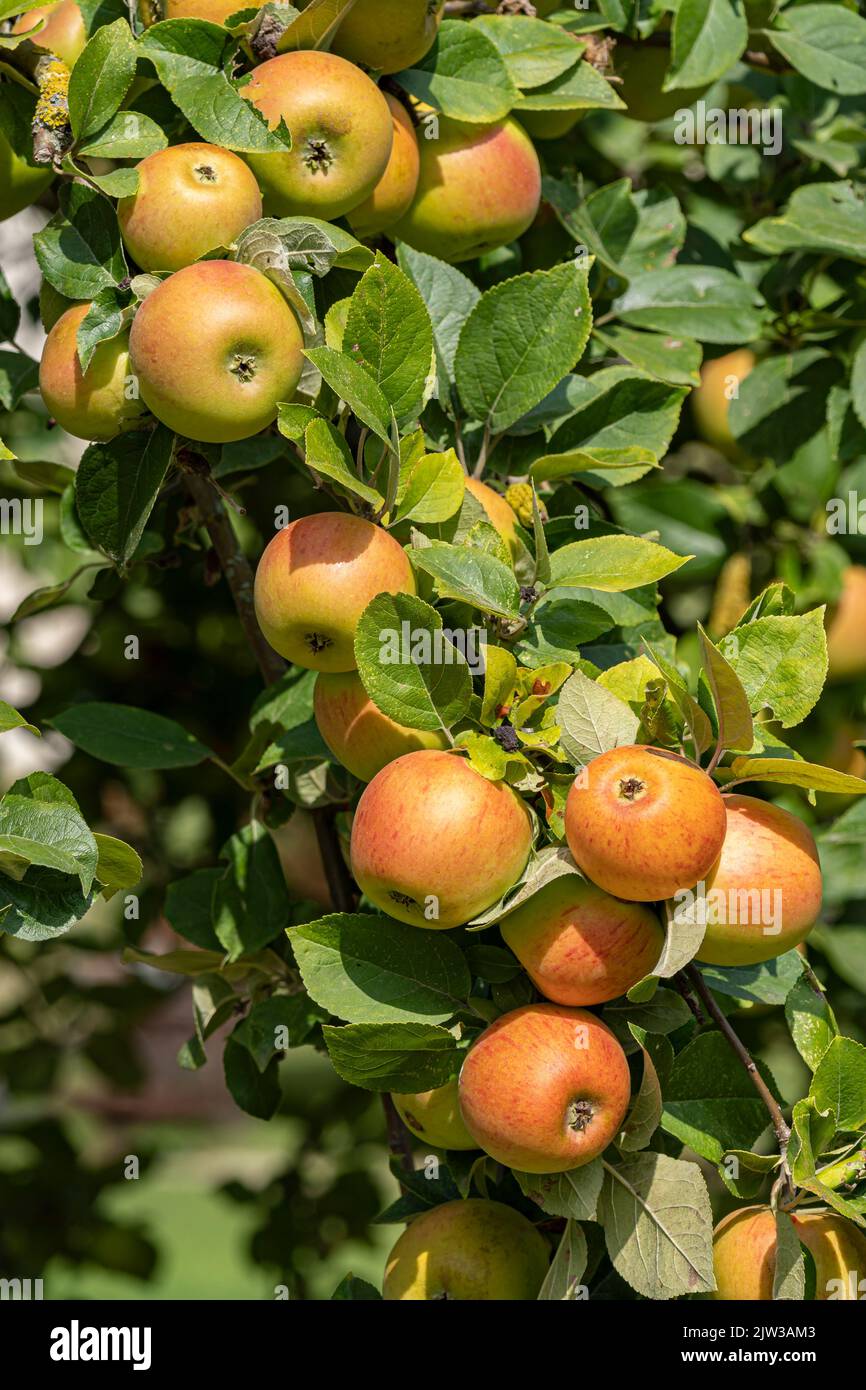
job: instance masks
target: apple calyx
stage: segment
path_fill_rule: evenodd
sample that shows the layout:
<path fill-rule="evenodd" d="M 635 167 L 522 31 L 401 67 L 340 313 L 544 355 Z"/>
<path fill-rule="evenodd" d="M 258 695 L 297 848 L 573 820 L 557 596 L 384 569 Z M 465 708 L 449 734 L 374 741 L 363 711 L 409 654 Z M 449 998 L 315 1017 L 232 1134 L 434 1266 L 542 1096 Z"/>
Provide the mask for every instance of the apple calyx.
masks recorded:
<path fill-rule="evenodd" d="M 193 173 L 200 183 L 205 184 L 215 184 L 217 181 L 217 174 L 212 165 L 204 163 L 195 166 Z"/>
<path fill-rule="evenodd" d="M 639 777 L 631 776 L 620 780 L 619 785 L 619 798 L 629 802 L 633 802 L 641 798 L 646 793 L 646 785 Z"/>
<path fill-rule="evenodd" d="M 569 1128 L 579 1133 L 585 1131 L 594 1117 L 594 1110 L 591 1102 L 584 1099 L 576 1099 L 571 1102 L 566 1112 L 566 1121 Z"/>
<path fill-rule="evenodd" d="M 311 172 L 327 172 L 334 162 L 334 158 L 326 140 L 318 137 L 309 137 L 306 143 L 306 149 L 302 160 Z"/>
<path fill-rule="evenodd" d="M 255 355 L 251 353 L 238 351 L 232 357 L 228 370 L 243 384 L 253 382 L 257 373 L 257 363 Z"/>
<path fill-rule="evenodd" d="M 329 637 L 323 634 L 315 632 L 304 633 L 304 641 L 313 654 L 318 654 L 333 645 L 333 640 Z"/>

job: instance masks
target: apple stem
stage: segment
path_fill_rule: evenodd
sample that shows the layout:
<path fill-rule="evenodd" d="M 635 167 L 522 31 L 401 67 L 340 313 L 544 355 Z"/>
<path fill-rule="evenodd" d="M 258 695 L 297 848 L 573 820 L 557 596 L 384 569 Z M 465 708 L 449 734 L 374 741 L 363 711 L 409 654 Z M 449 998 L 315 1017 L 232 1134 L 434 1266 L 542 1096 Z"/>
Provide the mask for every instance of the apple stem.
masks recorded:
<path fill-rule="evenodd" d="M 755 1062 L 720 1008 L 699 969 L 692 962 L 685 967 L 685 973 L 705 1008 L 748 1073 L 770 1116 L 778 1143 L 781 1160 L 781 1170 L 785 1185 L 790 1191 L 792 1187 L 791 1177 L 787 1162 L 787 1151 L 791 1132 L 785 1120 L 781 1109 L 759 1072 Z"/>

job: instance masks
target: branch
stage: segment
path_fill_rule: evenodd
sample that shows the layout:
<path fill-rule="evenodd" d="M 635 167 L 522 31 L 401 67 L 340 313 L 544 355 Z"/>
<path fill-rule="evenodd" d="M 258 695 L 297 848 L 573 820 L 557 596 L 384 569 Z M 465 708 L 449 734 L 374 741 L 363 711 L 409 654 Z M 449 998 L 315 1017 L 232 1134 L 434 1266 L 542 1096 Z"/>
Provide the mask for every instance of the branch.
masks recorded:
<path fill-rule="evenodd" d="M 412 1137 L 399 1115 L 390 1094 L 386 1092 L 382 1094 L 382 1103 L 385 1116 L 388 1147 L 390 1155 L 399 1161 L 399 1166 L 406 1172 L 414 1172 L 414 1162 L 412 1152 Z M 401 1181 L 401 1193 L 407 1191 Z"/>
<path fill-rule="evenodd" d="M 779 1146 L 783 1170 L 787 1172 L 787 1149 L 790 1136 L 790 1130 L 785 1120 L 781 1109 L 758 1071 L 756 1064 L 716 1002 L 700 971 L 694 964 L 690 963 L 684 970 L 705 1008 L 748 1073 L 757 1091 L 769 1112 Z"/>

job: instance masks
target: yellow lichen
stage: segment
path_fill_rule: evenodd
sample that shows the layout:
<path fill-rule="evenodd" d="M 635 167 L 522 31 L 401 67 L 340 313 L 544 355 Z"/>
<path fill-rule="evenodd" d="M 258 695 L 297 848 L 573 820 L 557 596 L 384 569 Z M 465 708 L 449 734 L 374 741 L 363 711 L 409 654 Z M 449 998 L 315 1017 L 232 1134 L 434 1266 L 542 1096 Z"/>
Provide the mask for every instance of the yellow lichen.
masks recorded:
<path fill-rule="evenodd" d="M 70 77 L 69 69 L 59 60 L 53 59 L 40 68 L 38 75 L 39 93 L 34 115 L 34 125 L 40 125 L 49 129 L 59 129 L 68 124 L 68 89 Z"/>

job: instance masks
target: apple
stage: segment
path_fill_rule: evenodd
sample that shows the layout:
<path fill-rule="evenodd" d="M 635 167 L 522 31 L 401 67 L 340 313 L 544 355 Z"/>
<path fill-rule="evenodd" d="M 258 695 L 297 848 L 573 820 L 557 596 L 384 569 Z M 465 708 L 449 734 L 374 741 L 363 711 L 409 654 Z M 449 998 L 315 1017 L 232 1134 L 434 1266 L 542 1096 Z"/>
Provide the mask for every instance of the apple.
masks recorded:
<path fill-rule="evenodd" d="M 160 0 L 164 20 L 187 17 L 202 19 L 220 25 L 232 14 L 246 8 L 253 8 L 242 0 Z"/>
<path fill-rule="evenodd" d="M 381 770 L 363 792 L 352 824 L 351 867 L 362 892 L 380 909 L 395 918 L 424 928 L 445 929 L 464 924 L 497 902 L 518 879 L 528 860 L 532 839 L 531 821 L 525 804 L 506 783 L 487 780 L 456 753 L 421 750 L 401 756 Z"/>
<path fill-rule="evenodd" d="M 50 167 L 38 166 L 17 154 L 0 129 L 0 221 L 6 220 L 32 204 L 50 187 L 54 177 L 54 170 Z"/>
<path fill-rule="evenodd" d="M 674 897 L 678 890 L 692 888 L 707 875 L 721 853 L 726 830 L 725 804 L 717 787 L 702 769 L 681 756 L 643 744 L 617 747 L 593 759 L 579 774 L 568 795 L 565 820 L 567 842 L 577 864 L 595 884 L 617 897 L 633 901 L 654 901 Z"/>
<path fill-rule="evenodd" d="M 692 392 L 691 401 L 694 419 L 700 437 L 727 455 L 738 455 L 739 449 L 728 422 L 730 402 L 742 382 L 755 365 L 755 354 L 748 349 L 743 348 L 706 362 L 701 369 L 701 384 Z"/>
<path fill-rule="evenodd" d="M 75 0 L 60 0 L 60 3 L 37 7 L 20 16 L 11 28 L 14 35 L 28 33 L 40 20 L 45 19 L 45 25 L 32 39 L 33 45 L 52 54 L 71 70 L 84 48 L 87 38 L 83 16 Z"/>
<path fill-rule="evenodd" d="M 62 313 L 48 334 L 43 350 L 39 374 L 39 386 L 45 405 L 58 424 L 71 435 L 90 441 L 105 441 L 136 425 L 146 413 L 145 406 L 136 393 L 129 395 L 133 379 L 129 356 L 129 337 L 125 332 L 98 344 L 85 372 L 81 367 L 77 351 L 77 331 L 92 305 L 87 302 L 74 305 Z"/>
<path fill-rule="evenodd" d="M 339 763 L 361 781 L 368 782 L 385 766 L 399 756 L 418 749 L 443 749 L 449 746 L 445 731 L 429 731 L 410 728 L 394 721 L 381 711 L 370 698 L 356 671 L 339 673 L 322 672 L 317 678 L 314 695 L 315 719 L 323 739 Z"/>
<path fill-rule="evenodd" d="M 135 193 L 118 201 L 118 218 L 125 247 L 139 267 L 148 272 L 174 272 L 219 248 L 231 246 L 243 229 L 262 216 L 262 199 L 256 180 L 245 162 L 229 151 L 199 141 L 168 147 L 144 158 L 138 165 L 139 185 Z"/>
<path fill-rule="evenodd" d="M 518 110 L 514 113 L 532 139 L 545 141 L 561 138 L 570 133 L 586 113 L 583 109 L 573 109 L 555 110 Z"/>
<path fill-rule="evenodd" d="M 472 259 L 518 239 L 531 225 L 540 205 L 542 172 L 530 137 L 515 119 L 485 125 L 462 123 L 440 115 L 434 122 L 425 120 L 419 133 L 420 171 L 417 193 L 406 215 L 393 228 L 394 237 L 421 251 L 452 263 Z"/>
<path fill-rule="evenodd" d="M 370 238 L 390 230 L 408 210 L 416 192 L 420 169 L 420 155 L 413 121 L 404 104 L 386 92 L 385 98 L 390 110 L 393 124 L 393 143 L 390 159 L 383 175 L 370 196 L 347 215 L 354 234 L 361 239 Z"/>
<path fill-rule="evenodd" d="M 392 1100 L 403 1122 L 414 1135 L 433 1147 L 449 1150 L 472 1150 L 478 1147 L 463 1122 L 459 1107 L 457 1077 L 444 1085 L 431 1091 L 415 1094 L 392 1093 Z"/>
<path fill-rule="evenodd" d="M 714 1232 L 713 1255 L 717 1289 L 712 1297 L 721 1301 L 770 1301 L 773 1297 L 777 1239 L 774 1214 L 769 1207 L 756 1205 L 734 1211 L 719 1222 Z M 816 1268 L 816 1299 L 822 1301 L 831 1299 L 846 1300 L 862 1298 L 866 1288 L 866 1236 L 851 1223 L 835 1213 L 824 1209 L 798 1209 L 790 1213 L 799 1241 L 811 1252 Z"/>
<path fill-rule="evenodd" d="M 392 1249 L 386 1267 L 383 1288 L 384 1300 L 437 1300 L 502 1301 L 535 1300 L 547 1272 L 550 1252 L 546 1241 L 525 1216 L 505 1204 L 473 1198 L 445 1203 L 415 1217 Z"/>
<path fill-rule="evenodd" d="M 829 669 L 829 679 L 834 682 L 854 680 L 866 676 L 866 567 L 851 564 L 845 569 L 841 597 L 829 620 L 827 634 Z"/>
<path fill-rule="evenodd" d="M 358 67 L 333 53 L 317 50 L 298 50 L 272 58 L 256 68 L 241 94 L 256 106 L 273 130 L 282 119 L 292 134 L 292 151 L 245 155 L 262 188 L 266 213 L 273 216 L 310 215 L 330 221 L 347 213 L 371 196 L 385 173 L 392 151 L 394 126 L 391 111 L 381 91 Z"/>
<path fill-rule="evenodd" d="M 499 924 L 502 936 L 543 996 L 559 1005 L 586 1006 L 603 1003 L 620 996 L 649 974 L 659 960 L 665 936 L 658 918 L 642 904 L 617 900 L 574 873 L 555 878 L 505 917 Z"/>
<path fill-rule="evenodd" d="M 465 487 L 483 508 L 489 521 L 505 543 L 513 562 L 518 557 L 521 548 L 516 529 L 516 517 L 512 508 L 502 495 L 486 484 L 474 478 L 466 476 Z"/>
<path fill-rule="evenodd" d="M 294 897 L 314 901 L 331 913 L 336 910 L 325 871 L 314 820 L 309 812 L 298 807 L 293 813 L 289 821 L 271 832 L 276 846 L 287 886 Z"/>
<path fill-rule="evenodd" d="M 46 333 L 50 332 L 64 312 L 82 302 L 72 300 L 61 294 L 47 280 L 43 280 L 40 285 L 39 296 L 39 310 L 40 320 Z"/>
<path fill-rule="evenodd" d="M 255 581 L 255 604 L 258 621 L 267 640 L 280 655 L 302 667 L 330 673 L 355 670 L 354 637 L 357 622 L 369 602 L 379 593 L 415 593 L 414 573 L 404 550 L 385 530 L 349 513 L 322 513 L 299 518 L 277 533 L 269 543 L 259 563 Z"/>
<path fill-rule="evenodd" d="M 482 1149 L 499 1162 L 522 1172 L 545 1173 L 568 1171 L 588 1163 L 606 1148 L 620 1131 L 630 1100 L 630 1074 L 624 1051 L 608 1027 L 590 1012 L 545 1003 L 526 1005 L 500 1017 L 484 1031 L 465 1057 L 459 1080 L 460 1107 L 466 1127 Z"/>
<path fill-rule="evenodd" d="M 820 913 L 822 898 L 822 874 L 813 835 L 804 823 L 784 809 L 752 797 L 731 794 L 723 798 L 727 816 L 727 828 L 720 858 L 706 878 L 708 926 L 697 959 L 712 964 L 727 966 L 751 965 L 775 958 L 803 941 Z"/>
<path fill-rule="evenodd" d="M 627 110 L 622 115 L 651 124 L 667 119 L 680 110 L 689 109 L 708 89 L 710 83 L 702 83 L 699 87 L 663 92 L 662 87 L 671 60 L 668 47 L 656 47 L 644 41 L 630 46 L 620 41 L 615 52 L 615 71 L 621 82 L 616 88 L 617 94 L 626 104 Z"/>
<path fill-rule="evenodd" d="M 179 434 L 206 443 L 223 443 L 244 439 L 261 431 L 276 418 L 278 402 L 292 400 L 303 369 L 303 337 L 296 316 L 274 283 L 253 267 L 225 260 L 212 260 L 185 267 L 164 280 L 142 303 L 134 318 L 130 335 L 130 355 L 140 382 L 141 395 L 155 417 Z"/>
<path fill-rule="evenodd" d="M 358 0 L 343 20 L 332 43 L 332 50 L 355 63 L 388 74 L 415 66 L 425 55 L 435 42 L 442 16 L 444 0 Z"/>

